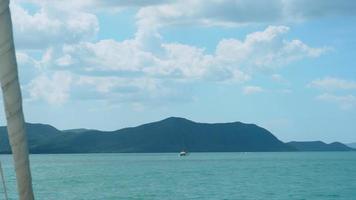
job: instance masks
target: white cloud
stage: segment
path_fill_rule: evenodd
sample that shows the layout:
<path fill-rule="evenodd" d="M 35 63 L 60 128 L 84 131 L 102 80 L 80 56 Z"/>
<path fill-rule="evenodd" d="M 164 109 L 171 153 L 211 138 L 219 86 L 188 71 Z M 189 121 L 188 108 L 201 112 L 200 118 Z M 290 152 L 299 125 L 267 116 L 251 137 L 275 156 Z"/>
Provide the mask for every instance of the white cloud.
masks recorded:
<path fill-rule="evenodd" d="M 49 104 L 60 105 L 64 103 L 68 100 L 72 81 L 71 73 L 62 71 L 64 72 L 57 71 L 50 75 L 43 74 L 38 76 L 31 81 L 26 87 L 29 94 L 29 101 L 39 100 L 43 100 L 49 103 Z"/>
<path fill-rule="evenodd" d="M 330 77 L 324 77 L 326 78 L 317 79 L 308 84 L 308 87 L 316 88 L 321 90 L 330 92 L 333 91 L 334 93 L 338 93 L 347 91 L 350 92 L 350 90 L 356 90 L 356 82 L 351 80 L 347 80 L 338 78 Z M 339 95 L 328 93 L 319 94 L 316 98 L 319 100 L 327 102 L 334 103 L 340 106 L 340 108 L 344 110 L 348 110 L 353 108 L 356 107 L 356 97 L 352 94 L 347 94 Z"/>
<path fill-rule="evenodd" d="M 136 16 L 138 29 L 136 35 L 138 40 L 142 40 L 141 45 L 149 41 L 160 40 L 159 29 L 164 26 L 191 24 L 214 26 L 231 26 L 260 23 L 264 24 L 297 22 L 302 20 L 333 15 L 355 15 L 356 3 L 345 0 L 338 1 L 324 0 L 316 0 L 312 2 L 301 0 L 292 0 L 288 1 L 280 0 L 272 0 L 267 2 L 256 0 L 247 1 L 237 0 L 189 0 L 173 1 L 169 0 L 137 1 L 105 1 L 95 0 L 79 1 L 65 0 L 61 1 L 39 0 L 16 0 L 11 3 L 12 13 L 14 21 L 15 35 L 17 36 L 18 46 L 24 48 L 42 48 L 49 44 L 60 43 L 73 43 L 94 37 L 99 29 L 98 20 L 95 14 L 99 11 L 103 11 L 121 10 L 128 7 L 140 8 Z M 26 11 L 21 5 L 23 3 L 31 3 L 39 7 L 34 13 Z"/>
<path fill-rule="evenodd" d="M 330 93 L 325 93 L 318 96 L 317 95 L 317 99 L 323 101 L 333 103 L 335 103 L 339 105 L 341 109 L 348 110 L 353 108 L 356 107 L 356 96 L 352 95 L 342 95 L 344 96 L 329 94 Z"/>
<path fill-rule="evenodd" d="M 187 21 L 191 20 L 205 22 L 214 22 L 223 21 L 239 23 L 274 22 L 289 21 L 293 21 L 333 15 L 354 15 L 354 10 L 356 5 L 353 1 L 345 0 L 340 0 L 336 2 L 333 0 L 315 0 L 311 2 L 307 0 L 271 0 L 267 1 L 253 0 L 248 1 L 238 0 L 182 0 L 178 1 L 168 0 L 105 0 L 79 0 L 75 1 L 69 0 L 54 1 L 50 0 L 16 0 L 16 2 L 23 2 L 46 6 L 59 7 L 65 9 L 71 8 L 75 10 L 106 10 L 119 9 L 128 7 L 143 8 L 149 11 L 157 11 L 155 18 L 160 16 L 166 18 L 171 16 L 173 21 L 180 17 L 182 21 Z M 190 10 L 186 8 L 195 8 Z M 161 19 L 165 21 L 169 19 Z"/>
<path fill-rule="evenodd" d="M 324 48 L 314 48 L 310 47 L 299 40 L 294 40 L 290 41 L 283 39 L 283 35 L 288 32 L 289 28 L 284 26 L 269 26 L 264 31 L 251 33 L 247 35 L 244 41 L 242 41 L 235 39 L 224 39 L 218 43 L 216 53 L 217 57 L 226 65 L 240 65 L 249 67 L 255 70 L 273 69 L 287 64 L 293 61 L 308 57 L 318 57 L 328 49 Z"/>
<path fill-rule="evenodd" d="M 203 48 L 177 43 L 160 43 L 161 52 L 149 51 L 142 47 L 136 38 L 119 42 L 112 40 L 102 40 L 94 43 L 90 42 L 83 42 L 72 45 L 64 45 L 61 51 L 57 49 L 55 53 L 50 51 L 42 60 L 46 60 L 45 58 L 50 57 L 52 61 L 49 65 L 62 67 L 79 68 L 85 71 L 108 71 L 137 72 L 147 76 L 178 79 L 192 80 L 223 81 L 236 80 L 242 82 L 248 80 L 251 72 L 275 68 L 283 66 L 293 61 L 308 57 L 312 57 L 319 56 L 326 51 L 324 48 L 313 48 L 308 46 L 300 41 L 294 40 L 290 41 L 286 40 L 282 37 L 290 28 L 282 26 L 269 26 L 265 30 L 248 34 L 244 40 L 230 39 L 223 39 L 217 44 L 216 51 L 212 54 L 207 54 Z"/>
<path fill-rule="evenodd" d="M 356 3 L 348 0 L 335 1 L 331 0 L 315 0 L 312 2 L 304 0 L 271 0 L 267 1 L 253 0 L 248 1 L 238 0 L 187 0 L 182 0 L 167 4 L 143 7 L 138 13 L 139 26 L 143 27 L 156 27 L 187 24 L 195 24 L 211 26 L 218 25 L 231 26 L 260 23 L 279 23 L 298 22 L 304 20 L 336 15 L 341 16 L 355 15 Z"/>
<path fill-rule="evenodd" d="M 150 91 L 155 92 L 155 91 L 159 91 L 159 80 L 154 79 L 150 78 L 127 78 L 111 76 L 107 77 L 84 76 L 79 76 L 77 82 L 75 83 L 79 86 L 91 86 L 95 88 L 97 92 L 102 93 L 110 93 L 114 91 L 118 92 L 129 93 L 136 92 L 140 90 L 144 90 L 148 92 Z"/>
<path fill-rule="evenodd" d="M 199 81 L 208 82 L 228 82 L 239 83 L 249 81 L 254 74 L 264 70 L 273 70 L 303 58 L 318 57 L 328 49 L 311 47 L 298 39 L 288 40 L 283 37 L 290 31 L 288 26 L 269 26 L 264 30 L 248 34 L 244 39 L 228 38 L 221 39 L 213 52 L 207 53 L 204 48 L 180 43 L 165 42 L 159 32 L 161 27 L 178 24 L 196 23 L 207 25 L 233 25 L 252 22 L 254 17 L 250 16 L 244 22 L 241 17 L 249 14 L 241 12 L 241 16 L 231 16 L 236 10 L 241 11 L 246 7 L 253 10 L 255 3 L 247 4 L 241 1 L 232 2 L 226 1 L 211 1 L 209 5 L 205 5 L 204 1 L 189 1 L 171 2 L 155 1 L 154 6 L 147 2 L 135 1 L 118 3 L 113 1 L 76 1 L 69 4 L 67 0 L 63 1 L 46 1 L 30 0 L 40 7 L 30 12 L 21 7 L 21 1 L 15 1 L 12 6 L 16 39 L 22 51 L 18 52 L 19 63 L 34 67 L 36 74 L 31 73 L 32 79 L 24 82 L 32 100 L 45 100 L 52 104 L 58 104 L 65 103 L 69 98 L 71 90 L 75 90 L 74 98 L 79 94 L 90 97 L 102 95 L 106 98 L 115 99 L 147 99 L 171 98 L 175 98 L 182 94 L 177 90 L 182 90 L 182 85 Z M 109 4 L 117 8 L 135 6 L 140 8 L 137 14 L 137 31 L 132 39 L 120 41 L 109 39 L 96 41 L 95 36 L 99 29 L 98 19 L 93 8 L 109 9 Z M 262 92 L 255 88 L 246 88 L 246 94 Z M 70 71 L 69 79 L 64 77 L 62 70 Z M 35 56 L 31 57 L 31 49 L 37 49 Z M 221 8 L 228 9 L 226 13 L 219 13 Z M 181 9 L 187 6 L 198 8 L 196 9 Z M 62 83 L 51 83 L 53 80 L 62 81 Z M 270 12 L 265 9 L 260 12 Z M 278 7 L 279 3 L 272 5 Z M 265 21 L 259 18 L 259 22 Z M 27 68 L 28 72 L 33 68 Z M 211 9 L 216 6 L 217 10 Z"/>
<path fill-rule="evenodd" d="M 73 64 L 86 70 L 113 71 L 140 71 L 146 66 L 152 65 L 155 59 L 151 53 L 142 50 L 139 46 L 135 40 L 126 40 L 122 42 L 118 42 L 114 40 L 102 40 L 94 43 L 88 42 L 83 42 L 78 44 L 72 45 L 65 45 L 63 48 L 63 52 L 59 52 L 60 54 L 65 56 L 61 58 L 70 58 L 70 62 L 66 62 L 67 66 Z"/>
<path fill-rule="evenodd" d="M 25 49 L 41 49 L 46 48 L 51 45 L 60 45 L 66 43 L 76 43 L 80 41 L 87 40 L 94 38 L 99 29 L 98 19 L 97 19 L 96 15 L 86 12 L 70 9 L 65 9 L 53 6 L 54 4 L 41 4 L 41 7 L 33 13 L 31 13 L 26 10 L 16 1 L 11 3 L 11 7 L 14 31 L 15 39 L 17 47 Z"/>
<path fill-rule="evenodd" d="M 104 77 L 86 76 L 77 76 L 74 83 L 73 92 L 74 98 L 83 99 L 100 99 L 112 104 L 130 103 L 132 105 L 136 105 L 159 104 L 164 105 L 161 103 L 173 102 L 180 101 L 178 102 L 192 101 L 193 96 L 191 93 L 191 89 L 183 89 L 187 88 L 184 84 L 172 85 L 174 82 L 154 78 L 144 77 L 139 77 L 137 78 L 133 77 L 129 78 L 125 77 L 109 76 Z"/>
<path fill-rule="evenodd" d="M 340 79 L 340 78 L 329 77 L 325 77 L 325 78 L 313 80 L 308 86 L 311 87 L 320 89 L 325 90 L 356 90 L 356 81 Z"/>
<path fill-rule="evenodd" d="M 264 89 L 258 86 L 245 86 L 243 89 L 243 94 L 248 95 L 259 93 L 263 92 L 264 90 Z"/>
<path fill-rule="evenodd" d="M 49 0 L 14 0 L 17 2 L 22 2 L 31 3 L 43 6 L 48 6 L 57 7 L 65 10 L 69 8 L 71 8 L 75 10 L 95 10 L 99 9 L 100 11 L 103 9 L 108 10 L 112 10 L 114 7 L 116 11 L 118 8 L 132 7 L 136 7 L 153 6 L 161 4 L 167 4 L 173 2 L 173 0 L 119 0 L 121 1 L 113 0 L 104 0 L 106 1 L 98 0 L 76 0 L 78 1 L 66 0 L 57 1 Z"/>

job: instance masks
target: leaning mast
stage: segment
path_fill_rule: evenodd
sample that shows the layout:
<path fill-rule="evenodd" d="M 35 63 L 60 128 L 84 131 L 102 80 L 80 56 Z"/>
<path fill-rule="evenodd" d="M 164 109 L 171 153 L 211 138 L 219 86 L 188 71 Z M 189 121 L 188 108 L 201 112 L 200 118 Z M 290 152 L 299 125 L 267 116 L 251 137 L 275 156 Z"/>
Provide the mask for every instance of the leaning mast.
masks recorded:
<path fill-rule="evenodd" d="M 0 0 L 0 79 L 6 116 L 8 134 L 14 161 L 18 191 L 20 200 L 33 200 L 34 196 L 32 188 L 32 183 L 29 159 L 29 153 L 26 134 L 24 117 L 22 107 L 22 100 L 20 86 L 18 76 L 18 72 L 15 51 L 13 37 L 11 17 L 9 7 L 9 0 Z"/>

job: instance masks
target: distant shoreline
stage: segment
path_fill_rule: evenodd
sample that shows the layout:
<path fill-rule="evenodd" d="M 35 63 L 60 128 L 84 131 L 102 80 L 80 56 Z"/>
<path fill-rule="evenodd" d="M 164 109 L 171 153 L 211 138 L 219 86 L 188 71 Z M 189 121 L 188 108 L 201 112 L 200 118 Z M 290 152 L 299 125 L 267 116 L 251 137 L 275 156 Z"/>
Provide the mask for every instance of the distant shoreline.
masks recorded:
<path fill-rule="evenodd" d="M 272 152 L 189 152 L 192 154 L 226 154 L 230 153 L 233 154 L 238 153 L 242 154 L 249 153 L 355 153 L 356 151 L 356 150 L 352 151 L 292 151 L 286 152 L 288 151 L 281 152 L 283 151 L 276 152 L 278 151 Z M 177 154 L 178 156 L 179 152 L 106 152 L 104 153 L 30 153 L 30 155 L 77 155 L 96 154 Z M 10 153 L 0 153 L 0 155 L 13 155 Z"/>
<path fill-rule="evenodd" d="M 136 127 L 126 128 L 114 131 L 105 131 L 86 129 L 77 129 L 61 131 L 50 125 L 42 124 L 34 124 L 26 123 L 27 136 L 29 145 L 29 152 L 32 154 L 78 154 L 101 153 L 176 153 L 180 152 L 184 149 L 190 152 L 279 152 L 303 152 L 324 151 L 328 152 L 343 151 L 354 151 L 356 150 L 339 142 L 335 142 L 327 144 L 321 141 L 309 141 L 297 142 L 295 141 L 286 143 L 280 140 L 265 128 L 252 124 L 248 124 L 240 122 L 218 123 L 201 123 L 178 117 L 171 117 L 160 121 L 144 124 Z M 6 127 L 0 127 L 0 154 L 11 154 Z"/>

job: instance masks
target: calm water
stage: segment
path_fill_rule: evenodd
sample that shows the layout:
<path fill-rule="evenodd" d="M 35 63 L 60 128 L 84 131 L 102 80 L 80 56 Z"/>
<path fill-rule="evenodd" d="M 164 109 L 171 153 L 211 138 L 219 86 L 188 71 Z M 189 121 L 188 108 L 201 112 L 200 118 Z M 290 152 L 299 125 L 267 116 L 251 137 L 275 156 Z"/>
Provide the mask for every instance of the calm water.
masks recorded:
<path fill-rule="evenodd" d="M 340 153 L 194 153 L 187 157 L 179 157 L 175 154 L 94 154 L 72 155 L 31 155 L 34 188 L 37 199 L 53 200 L 130 199 L 158 199 L 163 200 L 202 199 L 206 200 L 227 199 L 256 200 L 261 199 L 300 200 L 304 199 L 321 200 L 335 199 L 350 200 L 356 199 L 356 152 Z M 17 199 L 12 162 L 12 158 L 7 155 L 1 155 L 0 158 L 3 165 L 7 186 L 11 199 Z M 1 188 L 0 199 L 4 199 Z"/>

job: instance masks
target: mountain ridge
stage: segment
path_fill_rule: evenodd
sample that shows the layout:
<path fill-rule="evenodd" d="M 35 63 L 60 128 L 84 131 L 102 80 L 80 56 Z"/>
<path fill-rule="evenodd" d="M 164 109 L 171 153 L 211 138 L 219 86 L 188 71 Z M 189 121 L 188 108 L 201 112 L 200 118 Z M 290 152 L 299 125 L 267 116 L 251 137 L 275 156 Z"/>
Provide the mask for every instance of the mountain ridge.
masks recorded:
<path fill-rule="evenodd" d="M 320 141 L 298 141 L 300 142 L 294 141 L 293 141 L 286 143 L 294 147 L 298 150 L 303 151 L 354 151 L 356 150 L 340 142 L 337 142 L 327 143 Z"/>
<path fill-rule="evenodd" d="M 133 152 L 137 153 L 154 152 L 178 152 L 184 149 L 193 152 L 242 152 L 287 151 L 305 151 L 299 147 L 295 147 L 292 143 L 284 143 L 266 129 L 255 124 L 248 124 L 237 121 L 224 123 L 207 123 L 195 122 L 184 118 L 176 117 L 170 117 L 162 120 L 133 127 L 124 128 L 112 131 L 103 131 L 91 129 L 80 129 L 60 130 L 48 124 L 34 123 L 26 123 L 30 152 L 33 153 L 106 153 Z M 5 139 L 0 140 L 0 153 L 7 153 L 11 152 L 9 146 L 5 127 L 0 127 L 0 137 Z"/>
<path fill-rule="evenodd" d="M 352 143 L 348 143 L 346 144 L 348 147 L 356 149 L 356 142 Z"/>

